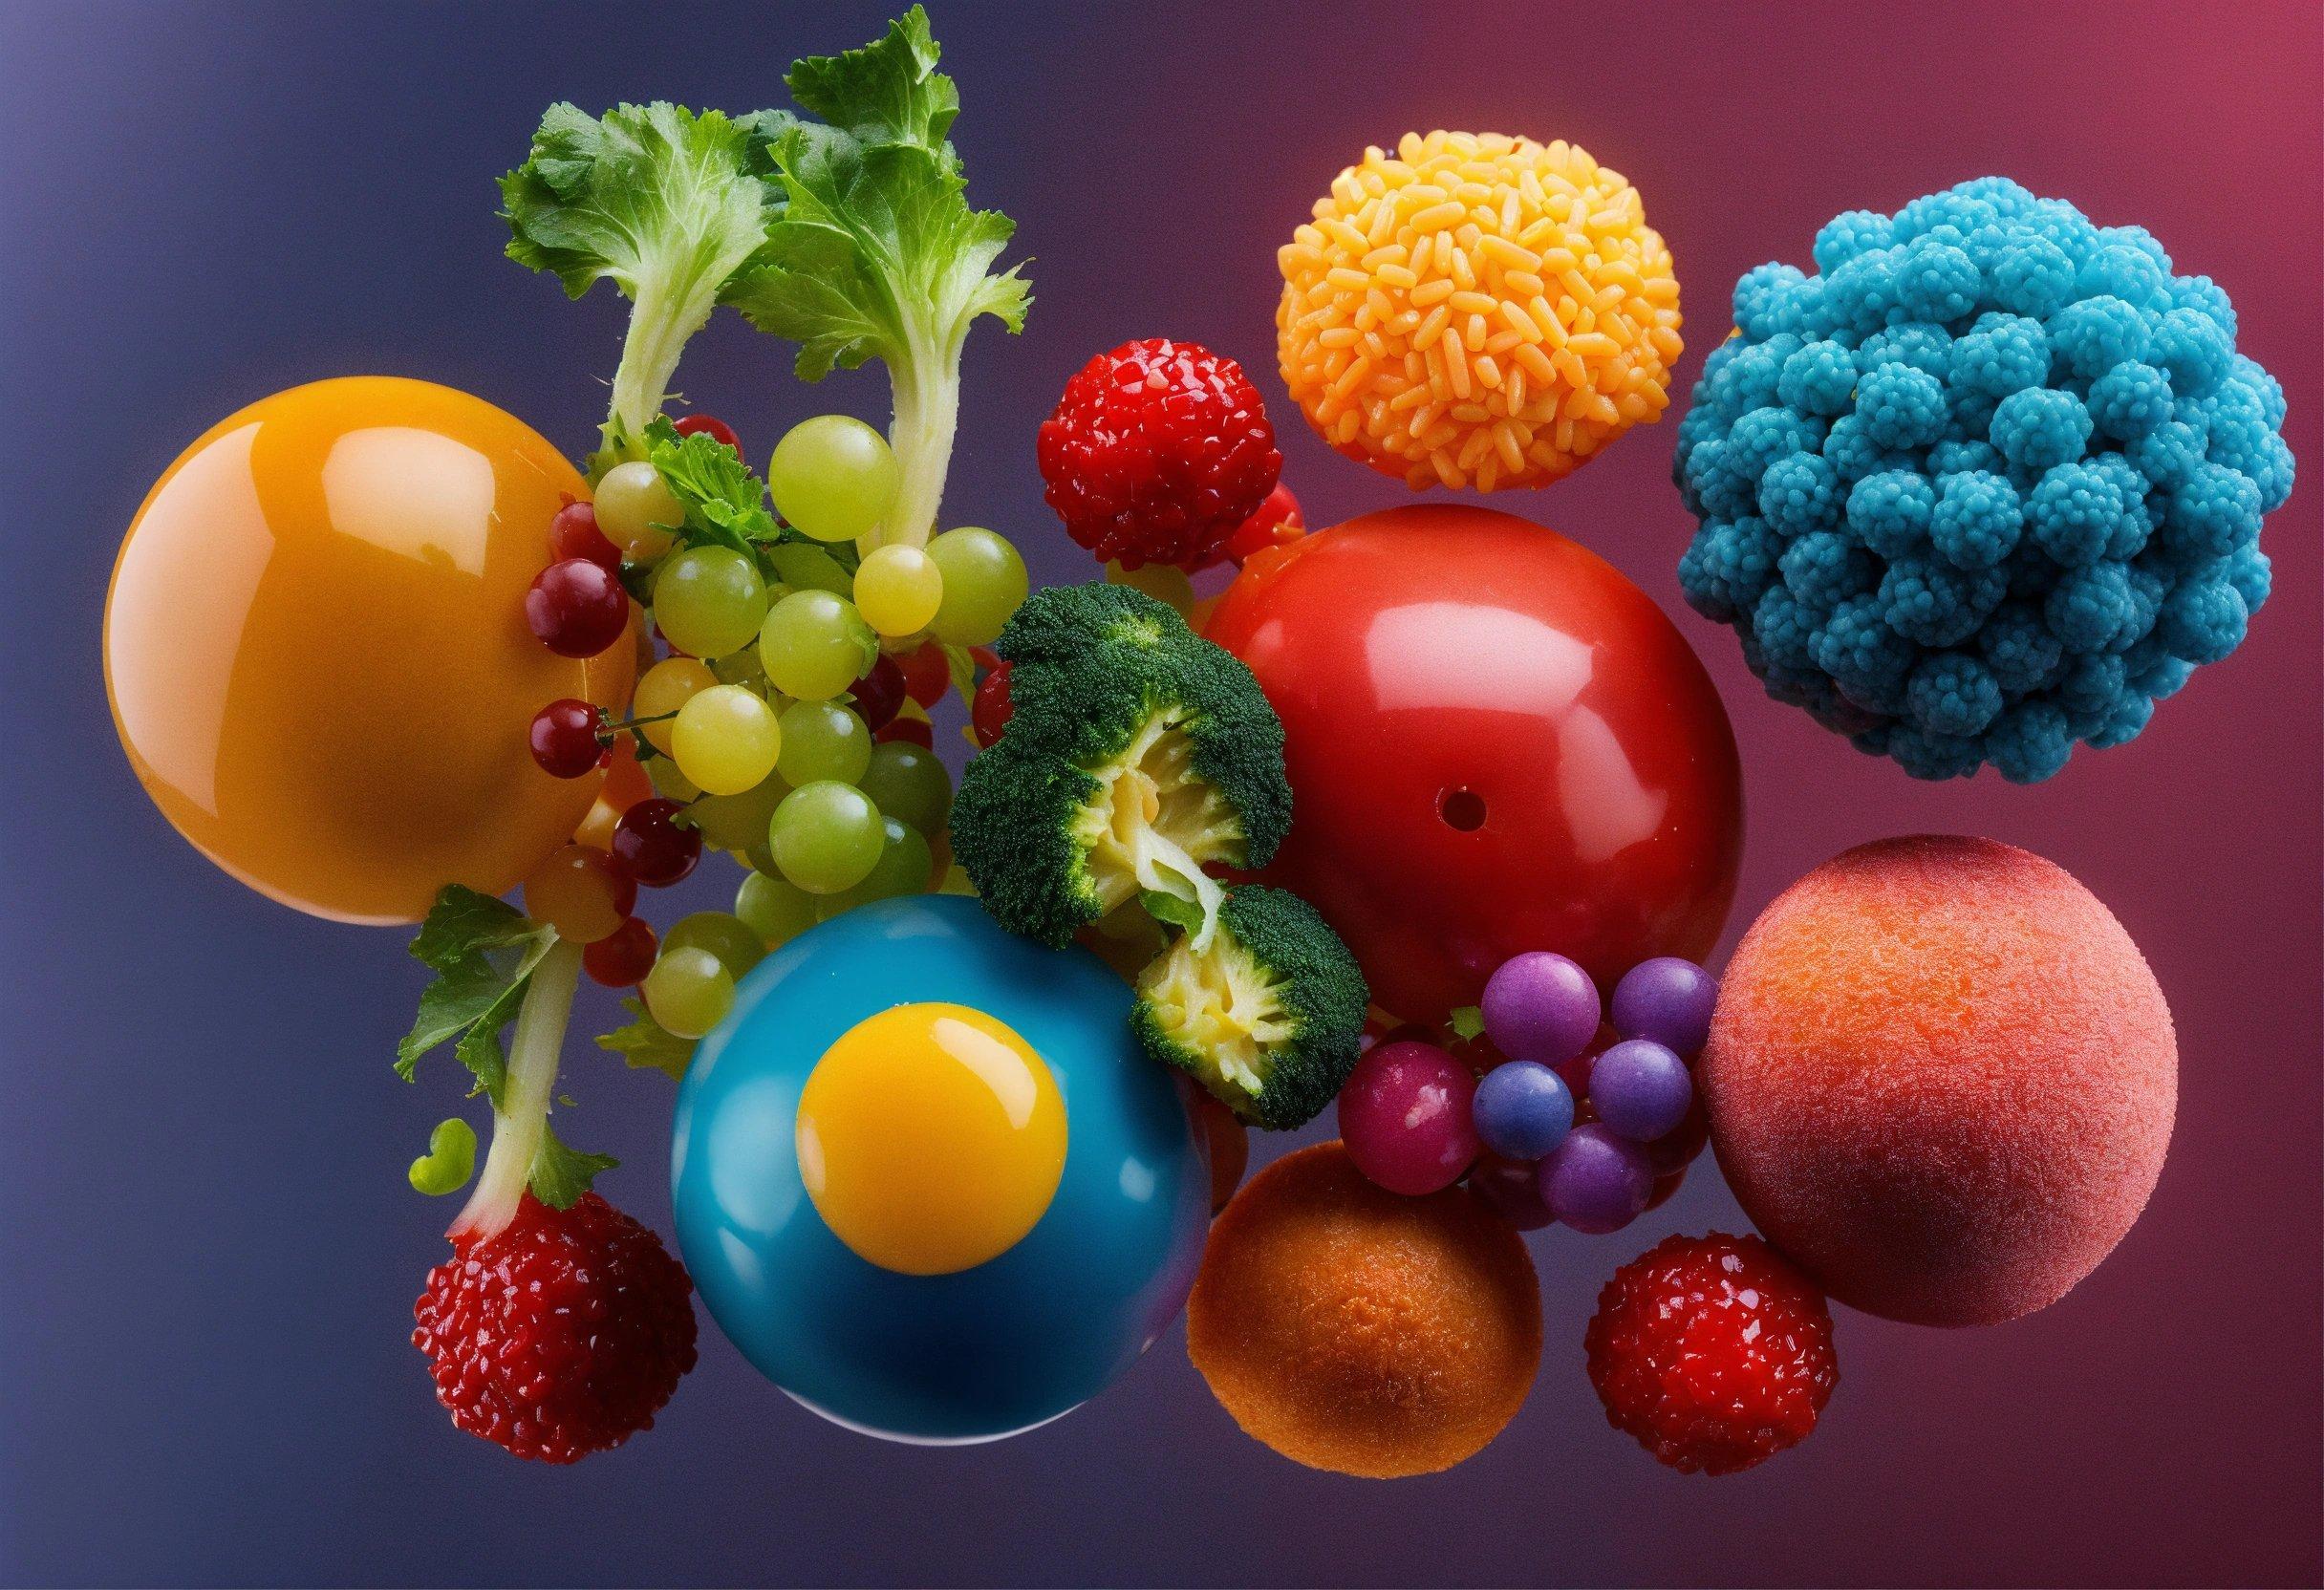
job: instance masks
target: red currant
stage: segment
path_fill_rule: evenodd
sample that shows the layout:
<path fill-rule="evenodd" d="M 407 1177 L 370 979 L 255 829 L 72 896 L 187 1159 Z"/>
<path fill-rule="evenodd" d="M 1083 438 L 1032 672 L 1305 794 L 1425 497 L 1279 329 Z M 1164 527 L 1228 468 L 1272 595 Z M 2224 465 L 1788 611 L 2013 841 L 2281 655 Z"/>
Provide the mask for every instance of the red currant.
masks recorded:
<path fill-rule="evenodd" d="M 874 741 L 880 742 L 904 741 L 933 750 L 934 741 L 932 725 L 925 720 L 897 717 L 874 734 Z"/>
<path fill-rule="evenodd" d="M 688 876 L 699 861 L 702 846 L 700 831 L 675 821 L 683 808 L 678 802 L 658 797 L 641 801 L 625 812 L 613 829 L 612 855 L 618 870 L 629 878 L 651 887 L 668 887 Z"/>
<path fill-rule="evenodd" d="M 544 706 L 530 722 L 529 744 L 532 757 L 544 771 L 559 779 L 576 779 L 600 765 L 608 748 L 600 734 L 601 719 L 598 709 L 587 701 L 562 698 Z"/>
<path fill-rule="evenodd" d="M 583 968 L 595 982 L 611 988 L 625 988 L 638 984 L 656 962 L 657 938 L 651 925 L 635 916 L 627 916 L 612 935 L 587 946 L 583 955 Z"/>
<path fill-rule="evenodd" d="M 630 598 L 615 575 L 600 565 L 575 556 L 552 564 L 534 579 L 525 600 L 526 618 L 532 634 L 553 652 L 570 658 L 598 655 L 621 637 L 628 622 Z"/>
<path fill-rule="evenodd" d="M 707 414 L 694 413 L 675 420 L 673 428 L 679 437 L 705 434 L 740 454 L 741 450 L 738 437 L 734 430 L 721 419 Z"/>
<path fill-rule="evenodd" d="M 1001 739 L 1013 714 L 1013 703 L 1010 693 L 1010 666 L 1004 663 L 985 676 L 975 693 L 972 709 L 972 726 L 979 746 L 990 746 Z"/>
<path fill-rule="evenodd" d="M 909 697 L 923 708 L 933 707 L 941 699 L 951 684 L 950 665 L 941 648 L 934 644 L 925 644 L 910 653 L 902 655 L 896 660 L 904 677 Z"/>
<path fill-rule="evenodd" d="M 598 526 L 592 504 L 572 501 L 550 521 L 549 539 L 551 559 L 555 561 L 580 558 L 598 565 L 613 573 L 618 573 L 621 561 L 621 552 Z"/>
<path fill-rule="evenodd" d="M 854 709 L 869 730 L 876 732 L 893 719 L 906 695 L 906 677 L 893 659 L 883 655 L 867 674 L 850 687 Z"/>

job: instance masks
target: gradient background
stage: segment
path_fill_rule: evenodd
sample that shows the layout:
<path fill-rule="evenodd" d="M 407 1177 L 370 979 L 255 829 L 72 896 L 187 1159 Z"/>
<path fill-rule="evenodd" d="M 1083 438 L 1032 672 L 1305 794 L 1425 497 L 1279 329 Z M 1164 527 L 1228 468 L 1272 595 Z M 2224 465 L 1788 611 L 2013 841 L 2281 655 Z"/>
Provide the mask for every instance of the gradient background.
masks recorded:
<path fill-rule="evenodd" d="M 1904 830 L 1984 832 L 2056 858 L 2108 901 L 2147 952 L 2174 1007 L 2184 1048 L 2179 1134 L 2151 1209 L 2114 1258 L 2056 1307 L 2008 1327 L 1946 1334 L 1841 1316 L 1842 1386 L 1813 1441 L 1754 1473 L 1714 1482 L 1665 1472 L 1604 1425 L 1581 1369 L 1581 1328 L 1605 1275 L 1664 1234 L 1739 1221 L 1714 1173 L 1617 1237 L 1539 1236 L 1547 1344 L 1539 1389 L 1502 1440 L 1453 1473 L 1387 1487 L 1306 1472 L 1241 1437 L 1169 1338 L 1098 1405 L 1003 1448 L 919 1451 L 850 1437 L 764 1386 L 704 1321 L 702 1362 L 651 1435 L 570 1472 L 525 1466 L 448 1428 L 405 1335 L 448 1208 L 409 1192 L 402 1168 L 461 1090 L 447 1062 L 407 1091 L 387 1067 L 421 979 L 395 935 L 308 921 L 238 888 L 182 845 L 139 792 L 109 730 L 97 662 L 98 610 L 118 536 L 150 480 L 215 418 L 295 381 L 364 370 L 434 377 L 506 405 L 578 453 L 592 437 L 621 323 L 610 290 L 578 305 L 503 259 L 493 187 L 548 101 L 662 97 L 739 109 L 778 101 L 786 62 L 872 36 L 883 6 L 0 7 L 0 503 L 16 617 L 0 634 L 11 732 L 0 863 L 0 1577 L 20 1581 L 1645 1581 L 2316 1582 L 2319 1562 L 2319 10 L 2242 7 L 2197 26 L 2177 7 L 1877 6 L 1796 13 L 1482 5 L 1022 7 L 937 0 L 975 201 L 1015 215 L 1040 301 L 1022 338 L 978 331 L 948 516 L 1010 531 L 1049 581 L 1090 574 L 1040 505 L 1031 433 L 1071 368 L 1117 339 L 1169 332 L 1239 355 L 1272 395 L 1273 248 L 1364 144 L 1438 124 L 1571 137 L 1637 181 L 1686 283 L 1690 383 L 1738 272 L 1770 256 L 1802 262 L 1822 219 L 1997 170 L 2113 222 L 2140 221 L 2235 295 L 2246 349 L 2283 379 L 2302 480 L 2267 532 L 2278 592 L 2243 650 L 2164 707 L 2146 735 L 2040 787 L 1915 784 L 1760 696 L 1729 634 L 1683 611 L 1672 569 L 1691 526 L 1668 483 L 1671 425 L 1639 432 L 1549 494 L 1497 500 L 1587 540 L 1675 613 L 1725 693 L 1747 763 L 1752 828 L 1734 931 L 1793 876 L 1850 843 Z M 809 412 L 885 407 L 876 376 L 794 385 L 782 351 L 728 317 L 696 343 L 680 385 L 759 448 Z M 627 1158 L 605 1190 L 651 1223 L 667 1224 L 665 1084 L 576 1042 L 566 1072 L 585 1140 Z M 1320 523 L 1403 496 L 1318 445 L 1279 396 L 1287 473 Z M 732 886 L 722 863 L 685 892 L 688 910 Z"/>

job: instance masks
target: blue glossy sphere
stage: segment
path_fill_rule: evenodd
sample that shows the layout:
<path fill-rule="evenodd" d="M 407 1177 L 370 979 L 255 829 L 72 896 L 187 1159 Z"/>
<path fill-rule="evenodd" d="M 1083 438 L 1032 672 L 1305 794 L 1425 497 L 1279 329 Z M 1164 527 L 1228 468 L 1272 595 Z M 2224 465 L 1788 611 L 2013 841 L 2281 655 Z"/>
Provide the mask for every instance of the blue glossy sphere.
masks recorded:
<path fill-rule="evenodd" d="M 1478 1138 L 1499 1157 L 1520 1161 L 1538 1160 L 1557 1148 L 1573 1126 L 1576 1103 L 1562 1079 L 1550 1067 L 1529 1061 L 1510 1061 L 1494 1068 L 1478 1083 L 1473 1102 L 1473 1121 Z"/>
<path fill-rule="evenodd" d="M 1139 1053 L 1127 1026 L 1130 992 L 1098 959 L 1082 951 L 1053 952 L 1006 934 L 969 897 L 912 896 L 868 904 L 815 927 L 769 956 L 741 982 L 733 1013 L 700 1045 L 676 1104 L 672 1155 L 676 1230 L 683 1259 L 712 1317 L 750 1362 L 791 1397 L 834 1422 L 890 1439 L 943 1444 L 997 1439 L 1054 1419 L 1107 1386 L 1166 1328 L 1188 1296 L 1209 1222 L 1209 1175 L 1184 1095 L 1173 1075 Z M 1013 1027 L 1046 1061 L 1065 1103 L 1067 1140 L 1062 1178 L 1049 1207 L 1022 1240 L 987 1262 L 950 1275 L 915 1276 L 879 1268 L 857 1257 L 824 1223 L 800 1178 L 794 1132 L 801 1089 L 828 1045 L 868 1015 L 911 1001 L 948 1001 L 983 1011 Z"/>

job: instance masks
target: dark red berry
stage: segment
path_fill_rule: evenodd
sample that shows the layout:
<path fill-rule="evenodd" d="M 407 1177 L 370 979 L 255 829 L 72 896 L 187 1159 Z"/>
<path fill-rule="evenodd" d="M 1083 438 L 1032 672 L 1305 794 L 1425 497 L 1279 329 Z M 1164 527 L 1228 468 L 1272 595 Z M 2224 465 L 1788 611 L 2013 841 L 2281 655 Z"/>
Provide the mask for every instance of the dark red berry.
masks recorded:
<path fill-rule="evenodd" d="M 638 802 L 622 814 L 613 831 L 611 853 L 616 872 L 648 887 L 666 887 L 680 881 L 692 871 L 699 859 L 702 844 L 699 830 L 675 821 L 684 808 L 676 801 L 655 796 Z"/>
<path fill-rule="evenodd" d="M 876 742 L 908 742 L 933 750 L 934 741 L 932 725 L 924 719 L 897 717 L 874 734 L 873 738 Z"/>
<path fill-rule="evenodd" d="M 652 1423 L 698 1357 L 691 1282 L 656 1235 L 592 1192 L 560 1212 L 526 1194 L 511 1224 L 490 1238 L 456 1240 L 454 1257 L 432 1270 L 415 1308 L 414 1344 L 429 1358 L 438 1397 L 459 1428 L 494 1442 L 519 1457 L 561 1465 L 618 1445 Z"/>
<path fill-rule="evenodd" d="M 586 657 L 599 655 L 622 636 L 629 618 L 630 599 L 616 576 L 602 566 L 576 556 L 552 563 L 535 578 L 525 599 L 526 619 L 533 634 L 553 652 L 569 657 Z"/>
<path fill-rule="evenodd" d="M 608 747 L 601 736 L 602 715 L 592 703 L 573 698 L 560 698 L 543 707 L 531 721 L 528 736 L 530 754 L 543 770 L 559 779 L 576 779 L 599 766 Z"/>
<path fill-rule="evenodd" d="M 636 916 L 628 916 L 613 934 L 585 947 L 582 965 L 589 976 L 600 985 L 614 988 L 626 988 L 639 984 L 655 963 L 658 942 L 652 926 Z"/>
<path fill-rule="evenodd" d="M 969 656 L 978 670 L 988 671 L 1002 666 L 1002 660 L 991 647 L 982 645 L 969 647 Z"/>
<path fill-rule="evenodd" d="M 740 454 L 739 438 L 732 428 L 717 418 L 704 414 L 697 413 L 681 417 L 674 422 L 674 430 L 681 437 L 701 434 L 707 435 Z"/>
<path fill-rule="evenodd" d="M 976 690 L 972 705 L 972 728 L 979 746 L 990 746 L 1001 739 L 1013 714 L 1013 702 L 1010 693 L 1010 665 L 1004 663 L 985 676 Z"/>
<path fill-rule="evenodd" d="M 1685 1181 L 1687 1172 L 1686 1168 L 1682 1166 L 1679 1170 L 1657 1175 L 1644 1211 L 1651 1211 L 1659 1207 L 1676 1193 Z"/>
<path fill-rule="evenodd" d="M 925 709 L 934 707 L 951 687 L 950 664 L 940 647 L 931 642 L 894 658 L 904 677 L 909 698 Z"/>
<path fill-rule="evenodd" d="M 581 501 L 567 504 L 550 522 L 549 541 L 551 559 L 556 562 L 578 557 L 596 564 L 617 575 L 621 561 L 621 551 L 604 535 L 597 523 L 592 505 Z"/>
<path fill-rule="evenodd" d="M 1667 1176 L 1683 1170 L 1700 1154 L 1709 1140 L 1708 1113 L 1698 1089 L 1678 1128 L 1664 1136 L 1642 1146 L 1642 1151 L 1657 1176 Z"/>
<path fill-rule="evenodd" d="M 1584 1337 L 1588 1373 L 1614 1427 L 1635 1437 L 1661 1462 L 1686 1472 L 1728 1473 L 1751 1467 L 1807 1437 L 1838 1381 L 1830 1316 L 1824 1297 L 1804 1276 L 1759 1238 L 1714 1234 L 1702 1237 L 1672 1236 L 1620 1269 L 1604 1288 Z"/>
<path fill-rule="evenodd" d="M 1220 548 L 1276 486 L 1281 460 L 1259 392 L 1236 362 L 1194 343 L 1160 338 L 1130 342 L 1092 359 L 1070 379 L 1053 414 L 1040 428 L 1037 456 L 1047 501 L 1076 543 L 1130 570 L 1156 562 L 1195 569 Z"/>
<path fill-rule="evenodd" d="M 869 730 L 875 732 L 894 718 L 907 694 L 905 674 L 893 658 L 883 654 L 866 675 L 850 687 L 853 707 Z"/>

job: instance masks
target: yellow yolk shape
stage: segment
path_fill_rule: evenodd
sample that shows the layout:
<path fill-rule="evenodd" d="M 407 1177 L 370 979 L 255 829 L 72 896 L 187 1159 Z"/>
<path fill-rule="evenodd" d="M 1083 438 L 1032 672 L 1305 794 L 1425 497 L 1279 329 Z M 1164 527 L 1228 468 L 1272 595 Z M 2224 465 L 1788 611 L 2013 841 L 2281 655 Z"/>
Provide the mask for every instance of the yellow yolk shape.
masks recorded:
<path fill-rule="evenodd" d="M 796 1147 L 802 1179 L 821 1218 L 848 1248 L 871 1264 L 910 1275 L 934 1276 L 966 1270 L 1001 1255 L 1026 1235 L 1048 1207 L 1061 1180 L 1067 1147 L 1064 1102 L 1046 1063 L 1013 1028 L 986 1014 L 956 1003 L 921 1002 L 893 1007 L 862 1020 L 829 1046 L 806 1081 L 796 1117 Z"/>

